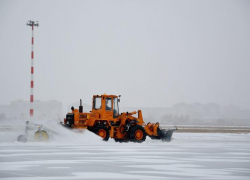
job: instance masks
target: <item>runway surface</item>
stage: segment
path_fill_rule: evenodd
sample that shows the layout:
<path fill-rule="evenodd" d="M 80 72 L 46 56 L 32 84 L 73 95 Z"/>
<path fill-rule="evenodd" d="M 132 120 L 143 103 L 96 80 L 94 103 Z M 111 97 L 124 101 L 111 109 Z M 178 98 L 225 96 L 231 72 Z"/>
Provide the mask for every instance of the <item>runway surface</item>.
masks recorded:
<path fill-rule="evenodd" d="M 56 135 L 48 142 L 33 142 L 21 143 L 15 142 L 13 133 L 6 137 L 6 131 L 4 136 L 1 132 L 0 153 L 0 179 L 15 180 L 55 180 L 78 179 L 133 179 L 137 180 L 146 179 L 225 179 L 242 179 L 250 180 L 250 134 L 229 134 L 225 133 L 221 134 L 201 133 L 174 133 L 172 142 L 167 143 L 157 140 L 152 140 L 148 138 L 144 143 L 117 143 L 111 139 L 107 142 L 103 142 L 100 138 L 89 132 L 79 133 L 72 132 L 64 133 L 64 136 L 60 135 Z"/>

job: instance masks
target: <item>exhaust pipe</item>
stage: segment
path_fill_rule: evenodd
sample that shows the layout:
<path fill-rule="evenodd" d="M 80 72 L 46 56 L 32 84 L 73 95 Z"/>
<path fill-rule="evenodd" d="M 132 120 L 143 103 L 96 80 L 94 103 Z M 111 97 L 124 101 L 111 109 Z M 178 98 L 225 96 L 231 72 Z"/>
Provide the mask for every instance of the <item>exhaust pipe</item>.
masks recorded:
<path fill-rule="evenodd" d="M 82 113 L 83 111 L 82 100 L 80 98 L 80 100 L 79 113 Z"/>

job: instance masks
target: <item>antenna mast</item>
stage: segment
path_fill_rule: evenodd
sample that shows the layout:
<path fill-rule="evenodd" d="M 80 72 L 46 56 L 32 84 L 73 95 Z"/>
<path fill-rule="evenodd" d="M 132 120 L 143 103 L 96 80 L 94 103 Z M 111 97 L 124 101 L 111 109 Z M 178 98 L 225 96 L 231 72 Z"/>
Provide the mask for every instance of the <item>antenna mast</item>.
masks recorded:
<path fill-rule="evenodd" d="M 33 116 L 34 110 L 33 104 L 34 100 L 34 89 L 33 91 L 34 87 L 34 26 L 39 26 L 38 21 L 31 21 L 31 20 L 27 22 L 27 26 L 31 26 L 32 28 L 32 32 L 31 49 L 31 84 L 30 89 L 31 87 L 30 92 L 30 118 L 34 117 Z"/>

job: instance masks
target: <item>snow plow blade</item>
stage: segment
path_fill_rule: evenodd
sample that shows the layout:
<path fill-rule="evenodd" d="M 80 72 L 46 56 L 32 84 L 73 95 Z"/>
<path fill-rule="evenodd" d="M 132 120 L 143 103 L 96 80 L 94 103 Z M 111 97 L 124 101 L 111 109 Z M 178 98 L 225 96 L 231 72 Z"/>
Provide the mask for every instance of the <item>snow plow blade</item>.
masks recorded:
<path fill-rule="evenodd" d="M 169 142 L 172 140 L 172 136 L 173 132 L 177 129 L 167 129 L 169 130 L 164 129 L 162 130 L 160 130 L 159 134 L 161 140 L 162 138 L 162 141 Z"/>
<path fill-rule="evenodd" d="M 177 130 L 177 128 L 173 129 L 160 129 L 159 124 L 160 123 L 148 123 L 144 128 L 148 136 L 152 139 L 161 139 L 162 141 L 169 142 L 172 140 L 172 135 L 175 130 Z"/>

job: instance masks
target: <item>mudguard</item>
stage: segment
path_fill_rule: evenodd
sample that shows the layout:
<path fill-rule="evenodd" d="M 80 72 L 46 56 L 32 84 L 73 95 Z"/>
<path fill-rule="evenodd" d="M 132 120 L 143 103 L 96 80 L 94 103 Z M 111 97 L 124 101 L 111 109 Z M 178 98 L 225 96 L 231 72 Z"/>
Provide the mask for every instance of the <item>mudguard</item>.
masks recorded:
<path fill-rule="evenodd" d="M 130 128 L 130 127 L 133 123 L 137 123 L 138 121 L 137 120 L 134 120 L 130 121 L 130 122 L 126 124 L 125 128 L 125 132 L 128 132 Z"/>

